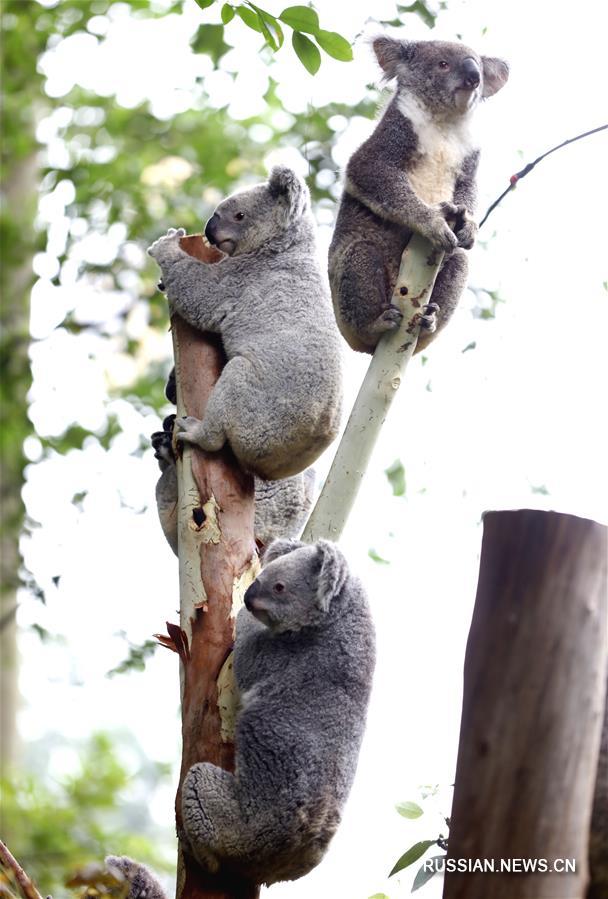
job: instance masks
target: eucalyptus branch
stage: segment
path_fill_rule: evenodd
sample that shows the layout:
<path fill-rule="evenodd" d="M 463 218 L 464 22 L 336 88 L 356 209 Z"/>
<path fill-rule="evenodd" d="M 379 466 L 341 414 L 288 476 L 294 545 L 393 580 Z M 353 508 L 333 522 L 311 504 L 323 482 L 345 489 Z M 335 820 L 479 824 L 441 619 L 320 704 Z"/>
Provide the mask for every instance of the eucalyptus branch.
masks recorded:
<path fill-rule="evenodd" d="M 489 207 L 479 225 L 480 229 L 493 211 L 501 202 L 507 194 L 513 190 L 519 181 L 532 171 L 538 163 L 556 151 L 567 145 L 594 134 L 602 131 L 608 129 L 608 124 L 603 125 L 580 134 L 572 138 L 566 140 L 542 154 L 533 161 L 527 164 L 522 170 L 511 176 L 509 185 L 503 192 Z"/>
<path fill-rule="evenodd" d="M 302 541 L 312 542 L 321 538 L 333 540 L 339 539 L 357 494 L 383 423 L 417 344 L 422 307 L 428 302 L 443 255 L 433 251 L 429 242 L 415 232 L 402 255 L 401 265 L 391 302 L 403 312 L 403 319 L 397 331 L 386 334 L 379 342 L 363 381 L 322 491 L 303 532 Z"/>

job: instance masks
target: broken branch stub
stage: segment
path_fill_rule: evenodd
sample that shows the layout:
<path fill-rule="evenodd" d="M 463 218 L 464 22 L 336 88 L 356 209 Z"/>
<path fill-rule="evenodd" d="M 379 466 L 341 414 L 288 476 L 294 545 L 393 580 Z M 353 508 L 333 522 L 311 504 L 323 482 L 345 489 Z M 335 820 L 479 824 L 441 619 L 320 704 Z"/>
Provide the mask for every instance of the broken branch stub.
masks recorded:
<path fill-rule="evenodd" d="M 302 534 L 302 541 L 313 542 L 319 539 L 338 541 L 349 516 L 382 426 L 416 346 L 424 303 L 428 303 L 443 256 L 432 249 L 431 244 L 419 234 L 414 233 L 402 256 L 399 272 L 391 301 L 404 314 L 399 329 L 383 336 L 377 346 L 362 384 L 321 493 Z"/>
<path fill-rule="evenodd" d="M 207 454 L 195 447 L 186 446 L 178 463 L 178 540 L 180 599 L 180 626 L 186 651 L 181 653 L 180 676 L 182 707 L 182 764 L 176 800 L 176 819 L 179 833 L 181 826 L 181 785 L 192 763 L 207 761 L 229 770 L 234 770 L 233 726 L 235 714 L 236 691 L 229 661 L 233 646 L 235 620 L 245 589 L 258 573 L 258 563 L 253 534 L 254 506 L 253 478 L 241 470 L 228 446 L 218 453 Z M 193 329 L 176 314 L 172 318 L 177 390 L 177 414 L 202 418 L 212 389 L 220 374 L 225 361 L 219 337 Z M 177 899 L 256 899 L 258 887 L 223 873 L 209 875 L 198 866 L 189 855 L 179 852 Z M 205 246 L 200 236 L 181 238 L 182 249 L 204 262 L 213 263 L 222 255 Z"/>

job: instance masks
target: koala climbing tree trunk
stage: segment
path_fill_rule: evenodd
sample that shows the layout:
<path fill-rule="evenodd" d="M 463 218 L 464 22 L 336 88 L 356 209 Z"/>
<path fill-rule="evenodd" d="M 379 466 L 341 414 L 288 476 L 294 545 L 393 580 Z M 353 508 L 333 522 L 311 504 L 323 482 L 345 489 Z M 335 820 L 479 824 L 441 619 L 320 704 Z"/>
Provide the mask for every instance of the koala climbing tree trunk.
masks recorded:
<path fill-rule="evenodd" d="M 448 852 L 448 859 L 493 859 L 496 872 L 502 860 L 546 859 L 548 865 L 574 860 L 577 870 L 517 873 L 447 872 L 443 899 L 581 899 L 585 895 L 589 830 L 599 750 L 607 667 L 606 528 L 594 521 L 552 512 L 521 510 L 489 513 L 485 517 L 477 597 L 466 651 L 462 720 Z"/>
<path fill-rule="evenodd" d="M 443 253 L 435 251 L 427 240 L 415 232 L 403 253 L 397 280 L 391 301 L 404 315 L 398 329 L 383 336 L 377 346 L 362 384 L 321 493 L 302 535 L 302 541 L 311 542 L 321 539 L 339 540 L 354 503 L 380 431 L 409 362 L 416 348 L 423 308 L 428 301 L 443 258 Z"/>
<path fill-rule="evenodd" d="M 228 449 L 209 455 L 188 446 L 178 462 L 178 547 L 180 579 L 180 627 L 170 627 L 170 638 L 181 659 L 182 741 L 182 765 L 176 801 L 176 818 L 179 835 L 181 830 L 181 788 L 184 778 L 192 764 L 206 760 L 230 771 L 234 765 L 233 732 L 235 701 L 231 662 L 235 618 L 245 591 L 259 571 L 253 535 L 254 503 L 253 478 L 242 471 Z M 208 397 L 220 373 L 224 361 L 220 344 L 213 336 L 194 330 L 175 314 L 172 319 L 177 383 L 178 415 L 190 415 L 202 418 Z M 211 875 L 201 869 L 180 844 L 178 864 L 177 899 L 255 899 L 260 894 L 257 886 L 222 873 Z M 183 238 L 182 248 L 203 261 L 214 262 L 213 252 L 204 247 L 202 240 Z"/>

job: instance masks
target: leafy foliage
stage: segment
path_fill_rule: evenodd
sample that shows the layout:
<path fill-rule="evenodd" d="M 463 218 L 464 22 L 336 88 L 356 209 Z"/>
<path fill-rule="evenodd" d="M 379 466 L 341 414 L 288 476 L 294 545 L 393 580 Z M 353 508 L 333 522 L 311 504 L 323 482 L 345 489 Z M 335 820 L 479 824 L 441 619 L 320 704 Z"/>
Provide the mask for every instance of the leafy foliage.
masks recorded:
<path fill-rule="evenodd" d="M 352 46 L 341 34 L 327 31 L 321 28 L 317 12 L 310 6 L 289 6 L 277 17 L 249 0 L 242 4 L 223 3 L 220 14 L 222 25 L 201 25 L 192 47 L 199 52 L 211 52 L 215 64 L 229 47 L 223 41 L 223 29 L 237 16 L 247 27 L 263 36 L 265 45 L 275 52 L 281 48 L 284 42 L 284 34 L 280 22 L 292 29 L 292 46 L 300 61 L 310 74 L 315 75 L 321 64 L 321 55 L 317 47 L 307 35 L 311 35 L 326 54 L 337 60 L 347 62 L 353 59 Z M 201 9 L 206 9 L 220 0 L 194 0 Z"/>
<path fill-rule="evenodd" d="M 107 854 L 119 851 L 150 863 L 156 868 L 169 869 L 153 848 L 153 832 L 145 803 L 138 802 L 136 818 L 122 798 L 134 780 L 119 758 L 113 740 L 106 734 L 97 733 L 81 750 L 77 773 L 57 779 L 27 775 L 0 782 L 2 790 L 2 815 L 3 835 L 15 856 L 35 882 L 43 895 L 52 893 L 55 899 L 68 895 L 64 887 L 65 880 L 77 868 L 91 862 L 97 862 Z M 148 770 L 138 775 L 146 778 L 148 796 L 167 773 L 163 767 L 148 765 Z"/>

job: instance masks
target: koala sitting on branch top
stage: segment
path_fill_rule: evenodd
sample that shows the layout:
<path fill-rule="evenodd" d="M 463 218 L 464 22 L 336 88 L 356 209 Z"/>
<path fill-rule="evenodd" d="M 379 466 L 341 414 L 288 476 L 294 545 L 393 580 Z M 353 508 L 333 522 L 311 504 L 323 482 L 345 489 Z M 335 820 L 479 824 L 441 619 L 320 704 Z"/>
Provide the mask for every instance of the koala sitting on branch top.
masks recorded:
<path fill-rule="evenodd" d="M 277 537 L 297 537 L 304 526 L 313 503 L 315 483 L 315 469 L 309 468 L 300 474 L 277 481 L 265 481 L 254 477 L 255 497 L 254 535 L 259 547 L 265 547 Z M 178 553 L 178 528 L 177 515 L 178 489 L 176 463 L 172 442 L 175 414 L 166 417 L 163 422 L 163 430 L 152 433 L 151 439 L 155 457 L 158 461 L 161 474 L 156 486 L 157 511 L 163 532 L 174 553 Z"/>
<path fill-rule="evenodd" d="M 347 166 L 344 190 L 329 254 L 329 274 L 335 313 L 342 334 L 353 349 L 372 353 L 382 333 L 398 328 L 402 315 L 390 301 L 397 279 L 401 257 L 413 231 L 419 232 L 446 255 L 423 315 L 417 351 L 424 348 L 449 319 L 467 282 L 468 263 L 463 249 L 471 249 L 478 228 L 471 218 L 476 202 L 476 172 L 480 153 L 469 129 L 477 103 L 499 91 L 508 79 L 508 65 L 500 59 L 483 57 L 461 44 L 438 41 L 401 41 L 383 35 L 373 41 L 374 52 L 387 80 L 396 78 L 397 86 L 393 97 L 371 137 L 354 153 Z"/>
<path fill-rule="evenodd" d="M 289 540 L 276 540 L 266 550 L 262 572 L 245 593 L 245 606 L 237 617 L 234 669 L 241 700 L 236 725 L 236 766 L 234 775 L 208 762 L 191 766 L 182 786 L 182 845 L 204 868 L 229 870 L 257 884 L 301 878 L 320 862 L 336 829 L 354 778 L 363 733 L 375 661 L 374 629 L 366 595 L 335 544 L 324 540 L 311 545 Z M 161 887 L 147 868 L 127 858 L 110 857 L 107 862 L 121 870 L 130 884 L 129 899 L 162 899 Z"/>
<path fill-rule="evenodd" d="M 178 420 L 179 440 L 196 444 L 206 451 L 218 451 L 228 441 L 242 467 L 268 481 L 295 475 L 311 465 L 338 433 L 341 405 L 340 342 L 325 281 L 317 259 L 315 231 L 306 184 L 289 168 L 278 166 L 273 169 L 267 182 L 230 196 L 219 205 L 204 230 L 208 240 L 228 255 L 216 264 L 205 264 L 182 251 L 179 241 L 185 232 L 172 229 L 147 250 L 158 262 L 171 308 L 197 329 L 219 333 L 228 360 L 212 392 L 202 421 L 189 417 Z"/>

